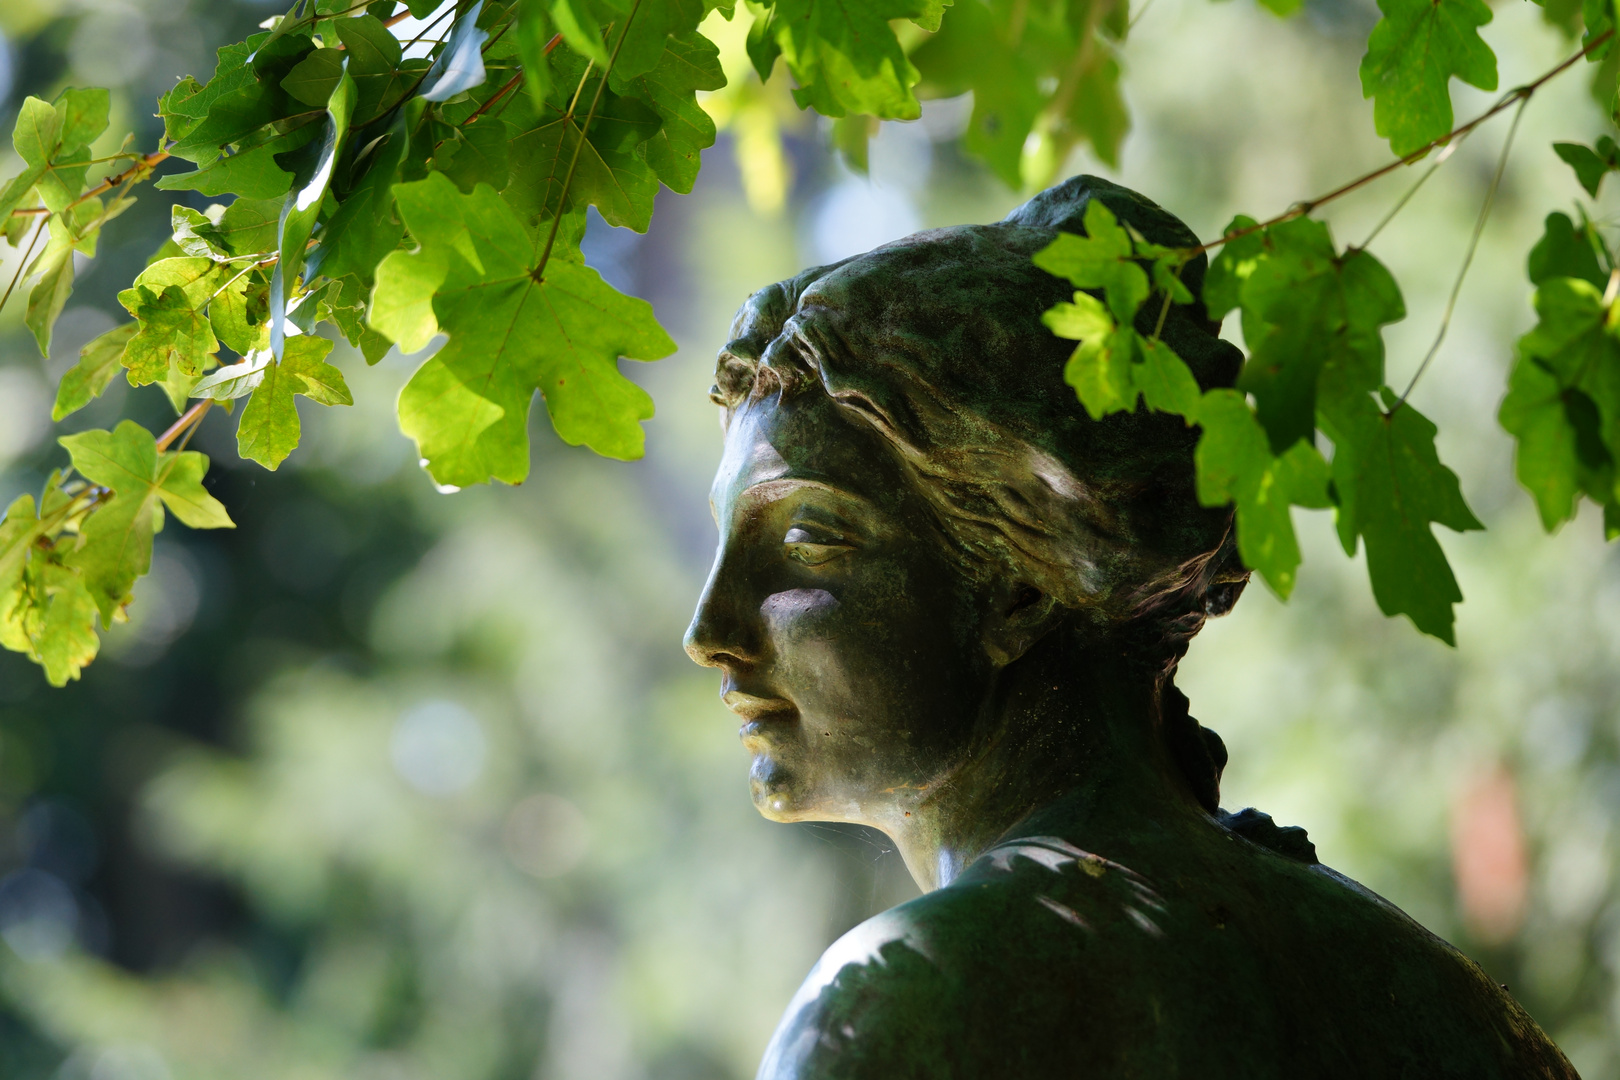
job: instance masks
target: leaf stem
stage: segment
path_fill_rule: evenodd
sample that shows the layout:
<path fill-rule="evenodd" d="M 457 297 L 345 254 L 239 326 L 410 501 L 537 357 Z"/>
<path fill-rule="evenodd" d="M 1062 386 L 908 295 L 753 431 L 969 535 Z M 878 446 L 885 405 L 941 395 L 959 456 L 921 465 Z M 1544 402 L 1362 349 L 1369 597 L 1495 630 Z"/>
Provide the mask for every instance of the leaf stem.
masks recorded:
<path fill-rule="evenodd" d="M 1509 92 L 1490 109 L 1411 153 L 1350 181 L 1317 198 L 1297 203 L 1287 211 L 1269 220 L 1236 230 L 1210 242 L 1186 249 L 1189 257 L 1205 252 L 1234 240 L 1311 213 L 1318 207 L 1350 193 L 1402 167 L 1416 162 L 1436 148 L 1463 136 L 1516 103 L 1527 101 L 1545 84 L 1614 38 L 1615 31 L 1612 27 L 1596 37 L 1580 50 L 1533 81 Z"/>
<path fill-rule="evenodd" d="M 460 126 L 465 127 L 473 123 L 489 109 L 520 83 L 524 74 L 520 71 L 462 122 Z"/>
<path fill-rule="evenodd" d="M 168 447 L 177 438 L 198 424 L 213 403 L 213 398 L 205 398 L 187 409 L 156 441 L 156 449 L 160 452 L 166 451 Z"/>
<path fill-rule="evenodd" d="M 580 80 L 565 112 L 564 120 L 571 119 L 574 113 L 583 90 L 588 82 L 589 76 L 594 66 L 594 61 L 588 60 Z"/>
<path fill-rule="evenodd" d="M 1404 405 L 1409 396 L 1437 353 L 1446 336 L 1463 283 L 1474 257 L 1501 183 L 1516 133 L 1529 99 L 1527 95 L 1521 98 L 1503 145 L 1496 168 L 1479 213 L 1463 260 L 1449 296 L 1435 340 L 1391 412 Z"/>
<path fill-rule="evenodd" d="M 1461 139 L 1443 149 L 1418 180 L 1411 185 L 1354 250 L 1366 250 L 1383 230 L 1399 213 L 1450 156 L 1455 147 L 1460 145 Z"/>
<path fill-rule="evenodd" d="M 481 105 L 475 112 L 462 122 L 460 126 L 466 127 L 476 120 L 521 82 L 523 74 L 521 69 L 509 81 L 488 100 Z M 554 35 L 543 48 L 543 53 L 549 55 L 563 39 L 560 33 Z"/>
<path fill-rule="evenodd" d="M 588 134 L 588 128 L 594 117 L 617 57 L 627 37 L 630 26 L 640 7 L 642 0 L 634 0 L 595 93 L 580 130 L 568 169 L 565 175 L 548 235 L 540 260 L 529 276 L 537 283 L 543 282 L 545 268 L 552 252 L 563 214 L 566 197 Z M 584 85 L 584 80 L 575 95 L 575 104 Z M 572 104 L 568 112 L 571 116 L 573 109 Z M 590 69 L 588 64 L 586 71 L 587 76 Z"/>

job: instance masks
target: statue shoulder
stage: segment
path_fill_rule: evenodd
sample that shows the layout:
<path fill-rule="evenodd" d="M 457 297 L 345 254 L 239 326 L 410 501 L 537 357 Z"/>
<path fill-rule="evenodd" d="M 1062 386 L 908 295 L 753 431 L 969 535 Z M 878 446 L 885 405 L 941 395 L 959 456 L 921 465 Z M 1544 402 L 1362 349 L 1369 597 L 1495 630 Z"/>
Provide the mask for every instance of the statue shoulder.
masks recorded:
<path fill-rule="evenodd" d="M 1041 837 L 993 848 L 954 884 L 872 917 L 828 947 L 787 1009 L 762 1062 L 758 1080 L 872 1080 L 909 1077 L 999 1077 L 1026 1050 L 1039 1044 L 1038 1032 L 1047 1024 L 1065 1024 L 1092 985 L 1099 989 L 1110 977 L 1098 970 L 1093 977 L 1081 954 L 1097 959 L 1094 930 L 1124 921 L 1135 936 L 1158 932 L 1151 919 L 1159 899 L 1138 875 L 1056 838 Z"/>
<path fill-rule="evenodd" d="M 1094 1076 L 1326 1077 L 1573 1078 L 1575 1073 L 1529 1016 L 1474 964 L 1375 894 L 1324 867 L 1223 837 L 1202 856 L 1143 873 L 1049 835 L 1010 840 L 991 849 L 952 885 L 890 910 L 856 927 L 827 950 L 791 1003 L 767 1050 L 759 1080 L 936 1080 L 1065 1075 L 1081 1059 Z"/>

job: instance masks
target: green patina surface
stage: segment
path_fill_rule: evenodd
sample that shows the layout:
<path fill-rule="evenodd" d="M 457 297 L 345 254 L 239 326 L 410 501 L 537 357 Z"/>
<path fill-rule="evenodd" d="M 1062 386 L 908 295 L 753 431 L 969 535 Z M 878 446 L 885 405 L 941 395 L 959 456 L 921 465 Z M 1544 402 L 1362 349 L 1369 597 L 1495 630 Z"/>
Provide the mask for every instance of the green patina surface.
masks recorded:
<path fill-rule="evenodd" d="M 789 1008 L 760 1068 L 766 1080 L 925 1077 L 1574 1077 L 1573 1069 L 1520 1006 L 1473 963 L 1381 898 L 1319 864 L 1301 832 L 1217 809 L 1224 747 L 1192 718 L 1170 675 L 1205 616 L 1229 609 L 1247 577 L 1231 543 L 1229 512 L 1200 506 L 1193 479 L 1195 432 L 1178 417 L 1144 410 L 1091 419 L 1061 380 L 1065 344 L 1039 318 L 1068 288 L 1029 260 L 1059 230 L 1076 231 L 1093 196 L 1153 243 L 1189 244 L 1185 226 L 1138 195 L 1087 177 L 1047 192 L 1000 224 L 926 233 L 761 291 L 743 308 L 720 360 L 715 397 L 726 408 L 727 446 L 712 494 L 722 542 L 686 642 L 693 659 L 722 671 L 724 700 L 741 716 L 756 806 L 776 821 L 852 821 L 881 829 L 895 841 L 926 895 L 866 922 L 829 949 Z M 1240 359 L 1196 306 L 1177 307 L 1164 335 L 1206 388 L 1233 385 Z"/>

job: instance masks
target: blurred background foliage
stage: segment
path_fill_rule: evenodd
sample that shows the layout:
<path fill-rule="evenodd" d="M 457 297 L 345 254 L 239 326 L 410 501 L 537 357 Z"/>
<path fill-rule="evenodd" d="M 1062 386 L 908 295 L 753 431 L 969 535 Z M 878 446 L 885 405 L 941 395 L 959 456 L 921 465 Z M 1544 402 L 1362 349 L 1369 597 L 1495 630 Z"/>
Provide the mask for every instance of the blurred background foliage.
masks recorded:
<path fill-rule="evenodd" d="M 592 222 L 586 256 L 618 287 L 650 300 L 682 351 L 636 372 L 658 402 L 645 460 L 627 466 L 564 447 L 540 419 L 533 479 L 520 488 L 435 494 L 396 427 L 392 403 L 413 362 L 394 355 L 372 369 L 337 349 L 357 401 L 343 416 L 305 413 L 307 443 L 274 475 L 235 457 L 226 417 L 211 418 L 193 443 L 216 461 L 209 482 L 240 526 L 232 532 L 165 531 L 131 613 L 81 682 L 53 691 L 25 658 L 0 652 L 0 1077 L 105 1080 L 289 1077 L 717 1080 L 750 1075 L 777 1016 L 820 948 L 862 918 L 914 892 L 883 837 L 854 828 L 768 825 L 751 808 L 733 721 L 678 644 L 715 539 L 705 497 L 720 438 L 705 391 L 732 312 L 752 288 L 925 227 L 995 219 L 1022 198 L 961 151 L 970 103 L 933 100 L 918 123 L 882 125 L 858 176 L 828 146 L 845 134 L 796 110 L 781 79 L 763 87 L 748 69 L 740 23 L 718 29 L 731 86 L 706 103 L 724 129 L 691 196 L 663 200 L 646 237 Z M 1307 827 L 1326 862 L 1366 883 L 1469 952 L 1523 1001 L 1589 1078 L 1620 1075 L 1620 563 L 1589 512 L 1549 540 L 1511 477 L 1511 443 L 1493 422 L 1515 338 L 1533 322 L 1521 262 L 1550 210 L 1569 210 L 1579 191 L 1547 141 L 1592 138 L 1601 121 L 1578 72 L 1535 98 L 1449 341 L 1417 394 L 1488 533 L 1443 537 L 1465 593 L 1454 651 L 1376 612 L 1359 568 L 1338 555 L 1326 515 L 1300 515 L 1307 564 L 1288 606 L 1258 587 L 1194 646 L 1179 681 L 1232 750 L 1223 798 Z M 1160 200 L 1209 237 L 1237 211 L 1268 215 L 1385 159 L 1355 73 L 1376 10 L 1364 0 L 1312 0 L 1288 23 L 1246 1 L 1152 0 L 1121 53 L 1132 124 L 1114 169 L 1077 153 L 1062 172 L 1102 171 Z M 153 99 L 181 73 L 208 74 L 216 45 L 240 38 L 275 9 L 243 0 L 8 0 L 0 9 L 0 125 L 7 129 L 23 97 L 77 84 L 114 86 L 114 121 L 154 140 Z M 54 382 L 84 342 L 115 324 L 114 293 L 167 235 L 168 198 L 152 191 L 108 230 L 42 363 L 13 304 L 0 324 L 0 504 L 41 484 L 61 433 L 128 415 L 161 429 L 169 407 L 158 390 L 117 389 L 58 430 L 45 423 Z M 1400 386 L 1427 346 L 1505 131 L 1497 125 L 1470 138 L 1376 245 L 1406 288 L 1412 316 L 1390 331 L 1391 381 Z M 1548 67 L 1571 48 L 1532 5 L 1502 3 L 1487 31 L 1508 87 Z M 1327 209 L 1340 242 L 1363 237 L 1409 181 L 1398 177 Z M 1484 107 L 1487 96 L 1456 86 L 1460 117 Z"/>

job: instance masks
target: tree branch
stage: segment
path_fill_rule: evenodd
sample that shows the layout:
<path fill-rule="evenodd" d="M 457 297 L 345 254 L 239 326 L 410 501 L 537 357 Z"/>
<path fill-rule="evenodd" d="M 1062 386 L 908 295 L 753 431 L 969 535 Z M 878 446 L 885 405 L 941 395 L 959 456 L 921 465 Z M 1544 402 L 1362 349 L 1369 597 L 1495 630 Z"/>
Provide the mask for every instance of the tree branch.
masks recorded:
<path fill-rule="evenodd" d="M 1189 257 L 1208 251 L 1231 241 L 1308 214 L 1320 206 L 1350 193 L 1402 167 L 1417 162 L 1433 150 L 1469 133 L 1481 124 L 1518 103 L 1529 99 L 1546 83 L 1612 39 L 1616 31 L 1611 28 L 1596 37 L 1582 49 L 1533 81 L 1511 91 L 1487 111 L 1409 154 L 1348 182 L 1317 198 L 1297 203 L 1287 211 L 1269 220 L 1236 230 L 1217 239 L 1186 250 Z"/>

